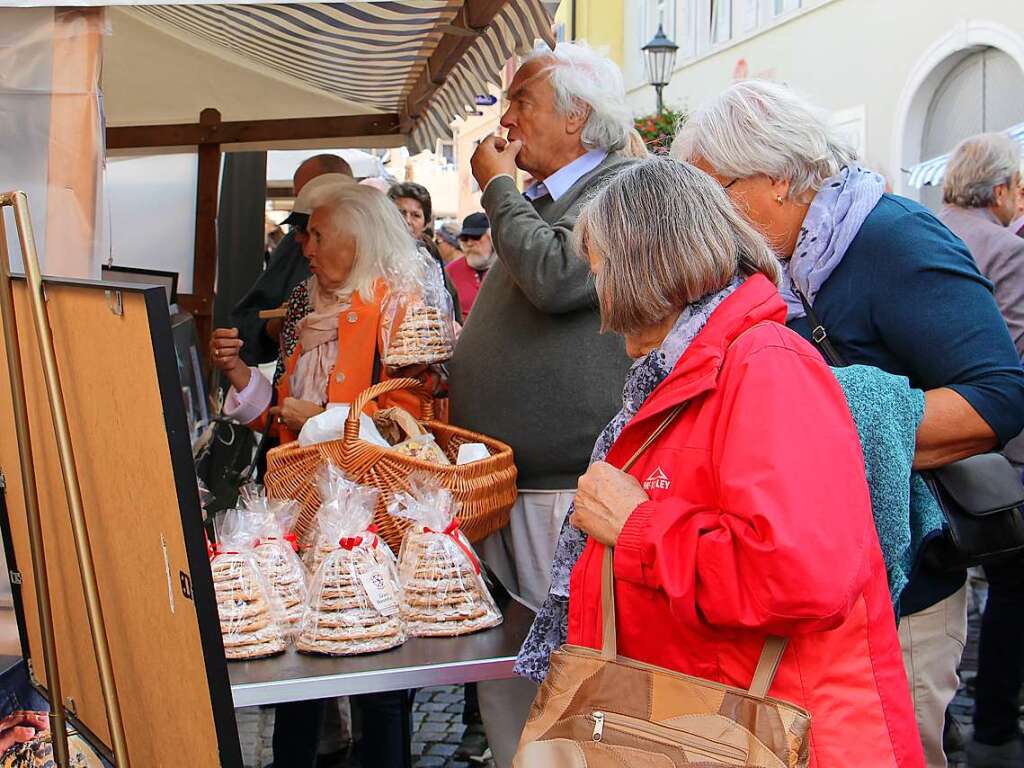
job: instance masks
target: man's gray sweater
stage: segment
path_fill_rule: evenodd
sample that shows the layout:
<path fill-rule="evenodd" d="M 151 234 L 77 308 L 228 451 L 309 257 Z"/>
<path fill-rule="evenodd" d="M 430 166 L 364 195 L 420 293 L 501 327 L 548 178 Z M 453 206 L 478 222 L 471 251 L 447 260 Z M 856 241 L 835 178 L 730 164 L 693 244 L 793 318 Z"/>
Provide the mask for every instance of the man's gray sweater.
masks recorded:
<path fill-rule="evenodd" d="M 524 198 L 510 177 L 495 178 L 486 189 L 481 202 L 491 221 L 491 234 L 499 260 L 488 273 L 454 352 L 450 382 L 452 423 L 498 438 L 513 446 L 521 489 L 573 489 L 587 466 L 596 437 L 621 406 L 622 385 L 630 363 L 619 335 L 601 335 L 597 297 L 588 263 L 579 257 L 572 246 L 571 235 L 579 210 L 596 188 L 631 161 L 613 154 L 575 183 L 557 202 L 547 195 L 531 203 Z"/>

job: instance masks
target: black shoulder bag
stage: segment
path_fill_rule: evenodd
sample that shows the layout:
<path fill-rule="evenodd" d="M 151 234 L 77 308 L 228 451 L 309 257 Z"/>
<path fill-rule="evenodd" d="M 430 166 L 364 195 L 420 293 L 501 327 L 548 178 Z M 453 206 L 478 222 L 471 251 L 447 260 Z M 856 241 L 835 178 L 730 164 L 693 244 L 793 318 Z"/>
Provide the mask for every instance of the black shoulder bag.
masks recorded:
<path fill-rule="evenodd" d="M 934 538 L 925 548 L 924 556 L 929 564 L 939 569 L 952 571 L 993 562 L 1024 551 L 1024 486 L 1018 473 L 1003 455 L 992 452 L 969 457 L 939 468 L 920 472 L 939 504 L 945 519 L 942 535 Z M 803 305 L 812 329 L 812 340 L 830 364 L 837 367 L 845 367 L 846 363 L 835 348 L 807 298 L 799 289 L 795 289 Z"/>

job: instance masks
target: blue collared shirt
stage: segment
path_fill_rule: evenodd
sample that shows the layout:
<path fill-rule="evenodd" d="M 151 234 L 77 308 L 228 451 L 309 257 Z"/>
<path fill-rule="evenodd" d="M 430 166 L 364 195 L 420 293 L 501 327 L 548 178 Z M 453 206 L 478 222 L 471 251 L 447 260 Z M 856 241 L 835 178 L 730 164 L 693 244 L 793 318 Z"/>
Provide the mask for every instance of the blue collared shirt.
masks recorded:
<path fill-rule="evenodd" d="M 563 195 L 582 177 L 596 168 L 607 157 L 608 152 L 602 149 L 594 149 L 577 158 L 557 171 L 542 182 L 535 182 L 524 194 L 528 200 L 533 201 L 548 193 L 555 202 Z"/>

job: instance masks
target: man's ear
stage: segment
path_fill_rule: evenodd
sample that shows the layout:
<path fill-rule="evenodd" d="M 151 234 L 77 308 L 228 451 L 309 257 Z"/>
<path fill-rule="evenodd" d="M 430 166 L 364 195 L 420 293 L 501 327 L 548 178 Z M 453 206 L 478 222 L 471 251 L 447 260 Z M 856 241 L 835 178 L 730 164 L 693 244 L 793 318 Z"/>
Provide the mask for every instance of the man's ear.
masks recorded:
<path fill-rule="evenodd" d="M 570 135 L 575 135 L 581 132 L 589 119 L 592 111 L 590 105 L 578 104 L 568 116 L 566 120 L 566 133 Z"/>

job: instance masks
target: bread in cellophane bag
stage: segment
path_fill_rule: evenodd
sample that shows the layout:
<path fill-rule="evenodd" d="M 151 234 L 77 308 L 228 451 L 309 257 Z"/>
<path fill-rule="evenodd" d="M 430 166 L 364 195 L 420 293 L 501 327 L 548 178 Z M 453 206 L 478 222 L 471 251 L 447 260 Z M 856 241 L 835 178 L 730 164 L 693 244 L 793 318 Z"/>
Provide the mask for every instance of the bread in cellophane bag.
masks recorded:
<path fill-rule="evenodd" d="M 296 537 L 290 532 L 302 508 L 297 502 L 290 500 L 268 499 L 262 486 L 252 483 L 241 489 L 239 502 L 249 519 L 247 524 L 254 538 L 254 551 L 259 569 L 277 596 L 284 614 L 286 634 L 290 639 L 302 615 L 307 598 L 307 571 L 299 556 Z"/>
<path fill-rule="evenodd" d="M 211 566 L 225 654 L 228 660 L 262 658 L 283 652 L 286 648 L 286 635 L 280 603 L 272 588 L 260 572 L 253 547 L 254 539 L 245 514 L 236 510 L 228 510 L 223 516 L 218 527 L 217 543 L 211 546 Z"/>
<path fill-rule="evenodd" d="M 377 652 L 405 643 L 406 635 L 400 615 L 400 588 L 395 557 L 385 542 L 377 536 L 372 520 L 378 492 L 349 481 L 338 468 L 328 463 L 321 472 L 320 484 L 323 502 L 318 512 L 319 540 L 317 546 L 320 559 L 310 585 L 308 600 L 299 627 L 295 648 L 303 652 L 338 656 Z"/>
<path fill-rule="evenodd" d="M 502 617 L 484 581 L 478 557 L 458 525 L 457 505 L 450 491 L 441 487 L 435 478 L 425 473 L 416 473 L 409 478 L 409 491 L 396 494 L 388 509 L 389 513 L 413 522 L 403 541 L 399 557 L 399 571 L 402 587 L 401 614 L 410 636 L 452 636 L 466 634 L 501 624 Z"/>
<path fill-rule="evenodd" d="M 413 278 L 408 275 L 395 276 L 389 281 L 390 289 L 382 304 L 381 331 L 384 350 L 382 361 L 386 367 L 394 369 L 416 364 L 431 364 L 444 362 L 452 356 L 455 342 L 453 305 L 440 268 L 424 251 L 419 251 L 421 268 Z"/>

